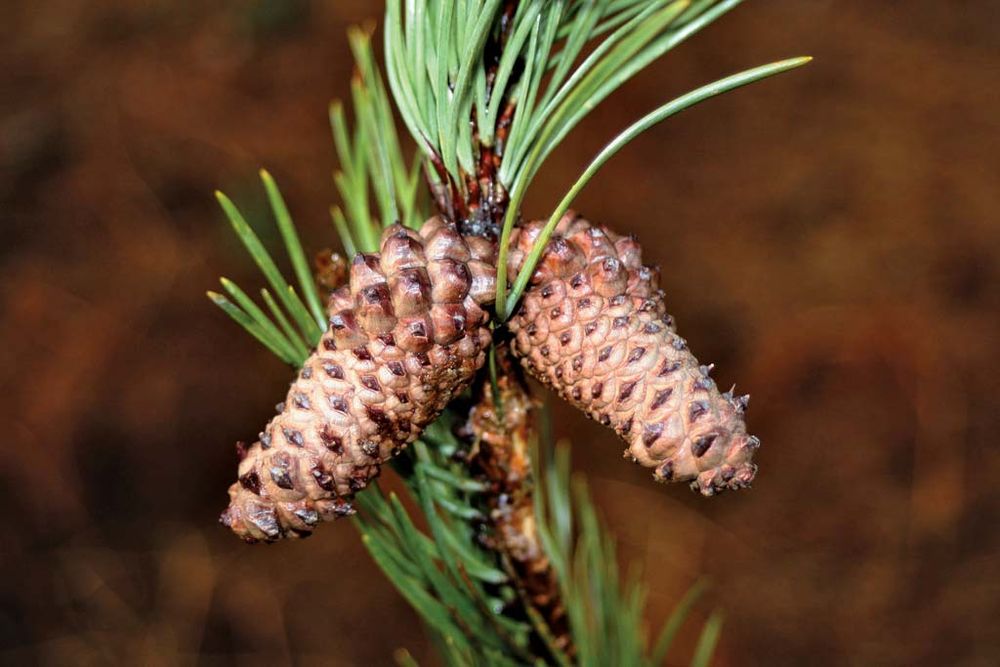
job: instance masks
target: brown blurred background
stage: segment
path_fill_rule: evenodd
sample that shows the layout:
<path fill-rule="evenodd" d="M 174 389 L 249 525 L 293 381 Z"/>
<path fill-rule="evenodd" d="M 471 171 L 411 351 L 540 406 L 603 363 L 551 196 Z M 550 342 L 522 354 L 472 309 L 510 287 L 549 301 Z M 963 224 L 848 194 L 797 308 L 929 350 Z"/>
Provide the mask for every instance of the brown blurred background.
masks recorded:
<path fill-rule="evenodd" d="M 810 67 L 716 100 L 659 126 L 616 157 L 576 203 L 590 217 L 639 234 L 650 259 L 661 264 L 670 306 L 700 359 L 718 363 L 717 379 L 753 394 L 750 422 L 764 443 L 755 489 L 706 501 L 679 487 L 655 487 L 643 470 L 623 464 L 613 436 L 567 409 L 557 409 L 558 432 L 573 439 L 576 466 L 587 473 L 628 562 L 645 564 L 652 621 L 661 621 L 691 581 L 706 573 L 716 584 L 695 620 L 719 606 L 728 613 L 717 664 L 992 665 L 1000 663 L 1000 372 L 1000 3 L 996 2 L 773 0 L 748 3 L 647 71 L 593 115 L 543 172 L 525 211 L 544 215 L 612 132 L 671 96 L 738 69 L 804 52 L 817 58 Z M 344 28 L 381 10 L 381 3 L 294 0 L 81 2 L 5 2 L 0 23 L 0 221 L 0 366 L 3 406 L 0 662 L 11 664 L 387 664 L 395 646 L 408 646 L 420 660 L 434 660 L 414 615 L 369 561 L 351 525 L 328 526 L 307 543 L 248 548 L 215 523 L 235 467 L 232 442 L 255 434 L 285 390 L 290 373 L 203 298 L 221 272 L 250 287 L 260 282 L 210 196 L 220 186 L 260 222 L 266 219 L 255 169 L 266 165 L 277 177 L 311 248 L 329 244 L 334 155 L 325 116 L 328 99 L 346 94 L 351 64 Z M 673 658 L 686 662 L 693 640 L 686 636 Z"/>

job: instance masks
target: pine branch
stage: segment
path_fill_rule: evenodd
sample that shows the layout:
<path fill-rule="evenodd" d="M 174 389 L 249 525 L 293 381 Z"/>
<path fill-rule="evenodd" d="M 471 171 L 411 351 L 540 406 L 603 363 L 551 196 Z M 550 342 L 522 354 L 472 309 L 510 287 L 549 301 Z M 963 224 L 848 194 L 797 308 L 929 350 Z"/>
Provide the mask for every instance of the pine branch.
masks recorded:
<path fill-rule="evenodd" d="M 397 496 L 384 497 L 377 485 L 357 495 L 360 513 L 354 518 L 364 543 L 381 570 L 426 622 L 449 665 L 472 665 L 488 656 L 489 664 L 531 664 L 540 658 L 564 665 L 658 664 L 701 590 L 689 595 L 672 615 L 648 659 L 641 631 L 642 599 L 637 581 L 620 590 L 613 543 L 600 525 L 583 485 L 570 483 L 568 448 L 558 448 L 554 462 L 542 461 L 551 457 L 551 439 L 539 436 L 539 430 L 522 424 L 515 449 L 494 448 L 489 458 L 482 448 L 488 441 L 511 444 L 510 417 L 517 423 L 517 402 L 531 401 L 515 389 L 519 386 L 506 361 L 499 362 L 496 386 L 501 390 L 504 426 L 496 422 L 497 414 L 479 417 L 479 450 L 472 456 L 453 434 L 455 421 L 465 419 L 460 411 L 447 412 L 410 451 L 395 459 L 394 467 L 404 479 L 432 532 L 424 534 Z M 303 321 L 295 331 L 272 298 L 264 297 L 274 320 L 242 296 L 243 310 L 222 299 L 221 306 L 252 335 L 277 348 L 291 345 L 296 335 L 308 340 L 309 326 Z M 518 498 L 517 505 L 500 524 L 493 542 L 480 539 L 480 527 L 488 522 L 486 513 L 498 507 L 500 495 Z M 717 621 L 706 627 L 698 654 L 703 661 L 718 635 Z M 251 256 L 268 269 L 275 265 L 264 247 L 250 242 Z M 283 347 L 278 357 L 297 366 L 305 355 Z M 294 287 L 279 274 L 264 273 L 284 286 L 278 293 L 294 294 Z M 535 533 L 525 532 L 525 506 L 533 508 Z M 546 562 L 555 570 L 558 590 L 552 590 Z M 298 236 L 289 217 L 287 243 Z M 491 392 L 486 407 L 495 411 Z M 545 480 L 540 490 L 531 479 Z M 248 232 L 237 226 L 242 239 Z"/>
<path fill-rule="evenodd" d="M 429 216 L 429 203 L 420 193 L 419 181 L 426 179 L 432 204 L 465 235 L 498 239 L 496 324 L 501 324 L 516 307 L 556 225 L 579 192 L 614 154 L 649 127 L 711 97 L 803 64 L 807 59 L 782 61 L 728 77 L 676 98 L 635 122 L 602 150 L 560 201 L 526 256 L 508 294 L 507 259 L 522 200 L 543 163 L 591 110 L 643 68 L 740 3 L 735 0 L 387 0 L 384 31 L 387 86 L 382 81 L 371 46 L 371 31 L 353 29 L 348 36 L 357 65 L 351 88 L 352 124 L 340 102 L 330 105 L 331 129 L 341 168 L 333 176 L 342 204 L 331 208 L 332 224 L 348 255 L 378 252 L 383 229 L 397 223 L 418 230 Z M 599 520 L 583 481 L 571 479 L 567 447 L 557 447 L 530 420 L 535 408 L 502 349 L 494 348 L 470 418 L 473 446 L 458 440 L 453 431 L 471 415 L 454 404 L 407 449 L 391 460 L 429 529 L 424 532 L 398 496 L 384 496 L 376 483 L 356 495 L 359 511 L 354 520 L 373 559 L 420 615 L 447 664 L 508 664 L 653 665 L 661 663 L 704 586 L 698 584 L 682 601 L 649 647 L 642 628 L 643 594 L 637 578 L 622 584 L 613 541 Z M 301 367 L 327 327 L 327 298 L 345 274 L 328 251 L 322 254 L 320 287 L 311 272 L 289 212 L 274 179 L 264 170 L 260 175 L 296 280 L 290 284 L 238 208 L 221 192 L 217 196 L 227 217 L 271 288 L 260 290 L 266 312 L 238 286 L 223 278 L 224 295 L 209 291 L 209 298 L 285 363 Z M 721 629 L 721 615 L 713 614 L 704 626 L 692 664 L 707 665 Z M 396 132 L 393 105 L 418 147 L 409 160 Z M 406 651 L 397 653 L 398 664 L 416 664 Z"/>

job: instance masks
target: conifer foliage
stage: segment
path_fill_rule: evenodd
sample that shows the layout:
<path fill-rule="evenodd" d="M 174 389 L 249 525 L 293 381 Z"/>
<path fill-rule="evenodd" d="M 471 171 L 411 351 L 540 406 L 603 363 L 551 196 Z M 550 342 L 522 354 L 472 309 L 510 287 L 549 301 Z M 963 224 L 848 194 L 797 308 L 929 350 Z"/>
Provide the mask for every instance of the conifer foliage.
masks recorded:
<path fill-rule="evenodd" d="M 652 468 L 658 481 L 688 481 L 704 494 L 748 486 L 757 471 L 750 458 L 759 444 L 742 421 L 748 399 L 721 392 L 675 331 L 653 268 L 642 264 L 638 242 L 568 211 L 573 199 L 616 151 L 654 124 L 721 93 L 801 65 L 807 57 L 782 61 L 726 77 L 666 103 L 624 130 L 593 159 L 547 219 L 524 223 L 520 205 L 538 169 L 589 111 L 644 67 L 739 4 L 735 0 L 388 0 L 383 24 L 385 83 L 376 64 L 370 32 L 354 28 L 348 35 L 358 68 L 352 86 L 353 123 L 339 101 L 330 106 L 330 120 L 340 168 L 334 179 L 342 201 L 330 214 L 348 261 L 325 251 L 314 276 L 284 201 L 269 173 L 260 172 L 296 280 L 291 284 L 237 207 L 220 192 L 218 198 L 235 231 L 268 281 L 259 304 L 230 280 L 209 298 L 297 373 L 285 399 L 252 445 L 238 445 L 239 467 L 222 522 L 250 543 L 310 535 L 322 521 L 351 515 L 374 560 L 423 619 L 447 664 L 659 665 L 702 587 L 693 588 L 652 644 L 643 632 L 641 584 L 621 584 L 612 541 L 598 521 L 581 479 L 571 484 L 567 448 L 554 446 L 541 427 L 543 413 L 521 376 L 521 368 L 627 440 L 627 457 Z M 388 464 L 403 478 L 429 530 L 421 530 L 397 496 L 384 496 L 374 480 Z M 691 664 L 708 664 L 722 619 L 714 614 L 706 623 Z M 396 131 L 397 114 L 417 146 L 410 159 Z M 400 664 L 415 664 L 402 649 L 396 656 Z"/>

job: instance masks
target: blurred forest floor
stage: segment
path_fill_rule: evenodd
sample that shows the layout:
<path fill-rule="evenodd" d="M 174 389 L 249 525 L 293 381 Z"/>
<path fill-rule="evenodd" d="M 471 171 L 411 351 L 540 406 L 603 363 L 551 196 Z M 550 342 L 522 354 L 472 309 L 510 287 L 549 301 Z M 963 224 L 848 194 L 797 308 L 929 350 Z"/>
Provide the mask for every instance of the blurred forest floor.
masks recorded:
<path fill-rule="evenodd" d="M 644 566 L 654 620 L 662 619 L 692 580 L 708 573 L 716 586 L 698 615 L 720 606 L 728 614 L 717 664 L 994 665 L 1000 663 L 1000 371 L 1000 6 L 992 1 L 965 2 L 751 1 L 655 66 L 596 111 L 540 176 L 525 212 L 544 216 L 611 133 L 674 94 L 739 69 L 802 52 L 818 58 L 806 69 L 714 101 L 656 128 L 622 153 L 576 202 L 581 213 L 644 239 L 648 260 L 661 263 L 670 307 L 699 358 L 718 363 L 717 381 L 752 393 L 750 424 L 764 442 L 756 488 L 705 502 L 682 488 L 654 486 L 643 470 L 622 464 L 613 435 L 557 405 L 558 434 L 573 439 L 576 466 L 586 473 L 627 560 Z M 257 1 L 8 2 L 0 26 L 0 376 L 6 431 L 0 468 L 4 534 L 0 555 L 0 661 L 10 664 L 388 664 L 393 647 L 408 646 L 422 662 L 431 655 L 413 614 L 370 563 L 350 524 L 328 526 L 308 543 L 249 548 L 214 523 L 236 466 L 232 442 L 256 433 L 284 392 L 290 373 L 212 307 L 203 296 L 222 272 L 248 287 L 259 283 L 210 196 L 223 188 L 268 231 L 256 167 L 274 172 L 311 248 L 330 244 L 333 154 L 325 114 L 329 99 L 347 94 L 351 67 L 345 27 L 381 11 L 370 2 Z M 690 637 L 674 657 L 686 660 Z"/>

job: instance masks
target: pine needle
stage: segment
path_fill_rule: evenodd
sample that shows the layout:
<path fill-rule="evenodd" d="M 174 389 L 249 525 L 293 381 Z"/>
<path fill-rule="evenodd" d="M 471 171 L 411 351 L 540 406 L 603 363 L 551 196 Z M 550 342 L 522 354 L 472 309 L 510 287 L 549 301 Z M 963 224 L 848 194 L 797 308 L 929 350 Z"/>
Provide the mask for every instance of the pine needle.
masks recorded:
<path fill-rule="evenodd" d="M 708 667 L 714 654 L 717 643 L 720 635 L 723 622 L 723 616 L 721 612 L 714 612 L 706 622 L 700 635 L 697 643 L 694 655 L 691 662 L 691 667 Z"/>
<path fill-rule="evenodd" d="M 504 308 L 498 308 L 498 315 L 505 320 L 513 310 L 522 295 L 542 253 L 557 224 L 568 209 L 574 199 L 606 162 L 636 137 L 654 125 L 695 105 L 724 93 L 749 84 L 799 67 L 811 61 L 811 57 L 799 57 L 765 65 L 730 76 L 699 88 L 673 100 L 651 112 L 621 133 L 598 154 L 560 202 L 535 242 L 516 279 L 510 295 L 506 297 L 506 291 L 498 276 L 498 303 L 504 303 Z M 505 248 L 501 247 L 501 257 L 498 261 L 498 273 L 506 258 Z"/>
<path fill-rule="evenodd" d="M 325 327 L 325 316 L 319 298 L 318 291 L 309 266 L 304 254 L 298 234 L 293 224 L 285 202 L 272 176 L 262 168 L 259 173 L 265 189 L 280 232 L 284 242 L 301 290 L 318 325 L 321 329 Z"/>

